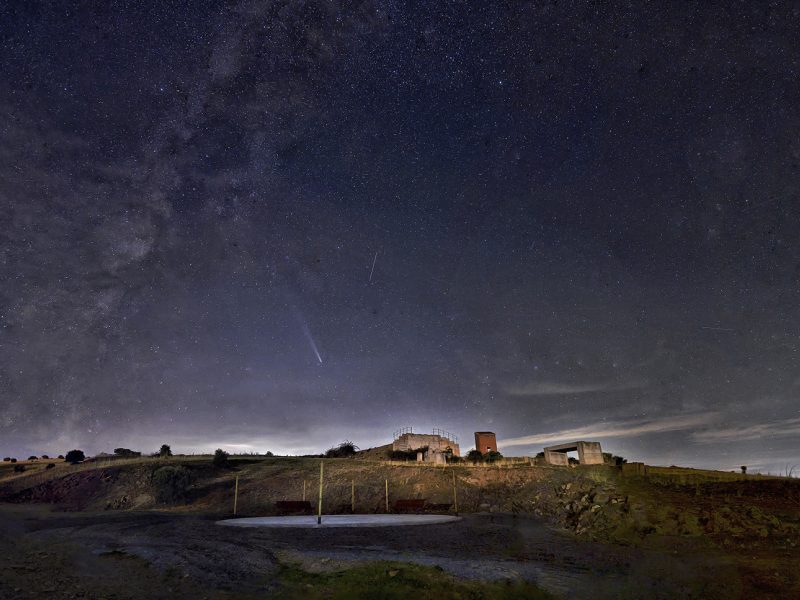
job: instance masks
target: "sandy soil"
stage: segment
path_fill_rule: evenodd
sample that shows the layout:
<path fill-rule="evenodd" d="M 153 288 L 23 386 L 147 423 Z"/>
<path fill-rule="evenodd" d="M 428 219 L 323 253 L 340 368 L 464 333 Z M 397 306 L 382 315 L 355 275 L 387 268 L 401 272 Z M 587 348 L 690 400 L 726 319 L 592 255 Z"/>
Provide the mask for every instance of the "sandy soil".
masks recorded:
<path fill-rule="evenodd" d="M 281 563 L 295 563 L 312 572 L 344 568 L 363 561 L 388 560 L 432 565 L 466 579 L 521 579 L 537 582 L 541 587 L 568 598 L 735 598 L 741 595 L 734 565 L 706 550 L 676 544 L 654 551 L 580 541 L 553 530 L 537 519 L 494 514 L 467 515 L 461 522 L 423 527 L 348 529 L 255 529 L 216 526 L 217 515 L 134 512 L 58 513 L 41 506 L 0 505 L 0 550 L 3 556 L 0 598 L 194 598 L 266 597 L 276 592 L 275 575 Z"/>

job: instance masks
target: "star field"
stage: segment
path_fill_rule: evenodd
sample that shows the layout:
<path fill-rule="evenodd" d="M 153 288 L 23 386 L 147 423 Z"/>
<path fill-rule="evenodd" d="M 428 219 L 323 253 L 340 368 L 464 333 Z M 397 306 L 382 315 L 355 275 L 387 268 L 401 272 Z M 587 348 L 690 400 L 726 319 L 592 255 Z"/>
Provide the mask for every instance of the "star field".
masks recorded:
<path fill-rule="evenodd" d="M 349 438 L 364 447 L 387 443 L 393 429 L 443 427 L 461 435 L 464 450 L 474 430 L 494 430 L 506 455 L 535 454 L 546 441 L 582 436 L 632 460 L 777 472 L 800 459 L 798 348 L 800 307 L 800 95 L 797 8 L 752 3 L 710 5 L 496 2 L 308 2 L 8 3 L 0 7 L 0 441 L 4 454 L 61 453 L 75 446 L 94 453 L 122 446 L 148 451 L 168 442 L 179 453 L 221 448 L 315 453 Z"/>

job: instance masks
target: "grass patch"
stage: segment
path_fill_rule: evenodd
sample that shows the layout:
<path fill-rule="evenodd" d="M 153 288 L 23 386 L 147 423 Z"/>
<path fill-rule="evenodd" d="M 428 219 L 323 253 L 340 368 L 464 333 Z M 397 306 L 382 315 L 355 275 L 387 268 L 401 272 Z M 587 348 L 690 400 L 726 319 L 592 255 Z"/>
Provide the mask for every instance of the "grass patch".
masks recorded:
<path fill-rule="evenodd" d="M 404 563 L 374 562 L 345 570 L 326 573 L 310 573 L 294 566 L 283 566 L 279 574 L 279 588 L 274 592 L 273 598 L 310 600 L 323 599 L 349 600 L 354 599 L 405 600 L 409 598 L 419 599 L 453 600 L 552 599 L 551 595 L 532 584 L 524 582 L 474 582 L 457 579 L 438 568 Z"/>

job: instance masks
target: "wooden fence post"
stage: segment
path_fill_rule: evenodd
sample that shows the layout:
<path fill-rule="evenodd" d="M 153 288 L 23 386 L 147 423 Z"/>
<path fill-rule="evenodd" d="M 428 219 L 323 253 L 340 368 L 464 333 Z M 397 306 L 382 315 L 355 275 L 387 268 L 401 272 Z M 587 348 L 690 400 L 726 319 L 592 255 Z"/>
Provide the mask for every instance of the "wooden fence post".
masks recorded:
<path fill-rule="evenodd" d="M 238 498 L 239 480 L 239 476 L 237 475 L 235 479 L 235 495 L 234 500 L 233 515 L 236 516 L 237 512 Z"/>
<path fill-rule="evenodd" d="M 458 516 L 458 504 L 457 493 L 456 478 L 456 474 L 455 470 L 452 470 L 453 482 L 453 490 L 454 508 L 456 516 Z"/>
<path fill-rule="evenodd" d="M 323 460 L 320 463 L 320 479 L 319 488 L 318 511 L 318 524 L 321 524 L 322 505 L 323 499 Z"/>

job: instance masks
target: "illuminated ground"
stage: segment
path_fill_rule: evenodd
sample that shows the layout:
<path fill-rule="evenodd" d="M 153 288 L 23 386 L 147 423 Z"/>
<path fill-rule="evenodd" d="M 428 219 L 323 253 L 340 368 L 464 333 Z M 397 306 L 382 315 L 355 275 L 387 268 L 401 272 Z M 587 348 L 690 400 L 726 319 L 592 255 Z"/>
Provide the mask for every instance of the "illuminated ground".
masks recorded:
<path fill-rule="evenodd" d="M 306 515 L 296 516 L 277 516 L 228 519 L 216 522 L 220 525 L 240 527 L 267 527 L 276 528 L 280 527 L 303 528 L 332 527 L 373 527 L 406 526 L 438 524 L 459 521 L 459 517 L 444 515 L 412 514 L 365 514 L 361 515 L 322 515 L 321 524 L 318 524 L 317 516 Z"/>

